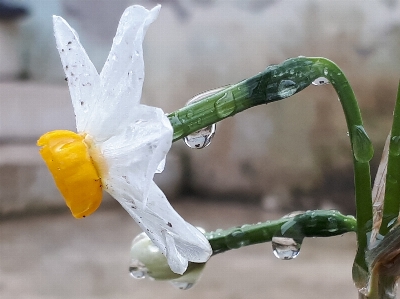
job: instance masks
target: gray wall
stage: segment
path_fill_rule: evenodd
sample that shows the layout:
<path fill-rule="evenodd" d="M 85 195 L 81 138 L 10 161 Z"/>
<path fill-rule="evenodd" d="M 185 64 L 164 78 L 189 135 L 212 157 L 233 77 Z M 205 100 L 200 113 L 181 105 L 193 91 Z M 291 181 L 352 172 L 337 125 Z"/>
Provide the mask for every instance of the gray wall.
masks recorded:
<path fill-rule="evenodd" d="M 144 45 L 146 72 L 143 97 L 143 103 L 161 107 L 168 113 L 182 107 L 188 99 L 201 92 L 238 81 L 262 71 L 267 66 L 294 56 L 324 56 L 334 61 L 343 69 L 354 89 L 360 103 L 367 131 L 376 146 L 375 165 L 379 162 L 381 148 L 389 130 L 400 69 L 400 3 L 396 0 L 379 1 L 311 0 L 254 1 L 171 0 L 160 1 L 163 5 L 159 18 L 149 29 Z M 339 206 L 348 211 L 353 210 L 351 156 L 344 118 L 336 95 L 331 86 L 311 87 L 287 100 L 248 110 L 217 125 L 217 134 L 209 147 L 199 150 L 188 149 L 182 142 L 175 143 L 168 158 L 166 172 L 156 179 L 172 199 L 183 192 L 194 192 L 207 197 L 232 198 L 262 202 L 266 209 L 293 208 L 303 209 Z M 29 155 L 36 155 L 33 141 L 46 130 L 73 128 L 74 121 L 69 102 L 68 93 L 52 34 L 51 15 L 58 14 L 67 19 L 80 35 L 82 42 L 97 68 L 101 69 L 110 47 L 120 14 L 133 1 L 65 0 L 21 1 L 31 8 L 31 16 L 17 23 L 0 23 L 0 90 L 0 129 L 1 149 L 7 146 L 30 147 Z M 32 165 L 33 175 L 26 179 L 16 172 L 14 191 L 0 189 L 0 212 L 13 211 L 12 196 L 18 196 L 30 207 L 42 202 L 41 208 L 58 203 L 57 193 L 38 158 Z M 14 165 L 3 155 L 1 180 L 11 177 L 8 169 Z M 9 78 L 22 72 L 29 75 L 30 81 L 8 83 Z M 25 180 L 33 186 L 21 195 L 18 182 Z M 134 1 L 150 8 L 158 1 Z M 24 160 L 26 153 L 20 152 L 15 160 Z M 22 204 L 15 210 L 24 210 Z"/>

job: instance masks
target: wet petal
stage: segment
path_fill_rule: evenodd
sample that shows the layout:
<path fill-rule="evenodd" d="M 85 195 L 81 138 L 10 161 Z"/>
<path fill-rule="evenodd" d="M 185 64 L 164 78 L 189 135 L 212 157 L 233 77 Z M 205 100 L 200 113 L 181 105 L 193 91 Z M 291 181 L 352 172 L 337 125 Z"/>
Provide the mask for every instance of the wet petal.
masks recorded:
<path fill-rule="evenodd" d="M 144 207 L 140 204 L 141 199 L 136 197 L 134 189 L 125 185 L 125 189 L 120 187 L 116 189 L 108 190 L 111 195 L 116 198 L 149 237 L 166 256 L 172 271 L 179 274 L 183 274 L 186 270 L 189 261 L 199 263 L 206 262 L 211 255 L 212 251 L 211 247 L 204 235 L 197 229 L 183 219 L 171 206 L 165 196 L 153 181 L 150 187 L 149 197 L 147 201 L 147 205 Z M 110 184 L 121 184 L 115 181 Z"/>
<path fill-rule="evenodd" d="M 105 138 L 110 134 L 119 123 L 129 122 L 132 112 L 139 103 L 142 91 L 142 87 L 144 78 L 144 67 L 142 43 L 148 27 L 157 17 L 161 6 L 157 6 L 150 11 L 140 6 L 131 6 L 126 9 L 121 18 L 112 47 L 106 62 L 100 74 L 102 87 L 102 94 L 100 98 L 99 109 L 97 113 L 105 117 L 103 125 L 108 129 L 96 130 L 98 123 L 95 119 L 91 120 L 93 127 L 89 129 L 94 135 Z"/>
<path fill-rule="evenodd" d="M 96 104 L 97 97 L 96 93 L 99 88 L 100 78 L 96 69 L 92 63 L 80 42 L 77 34 L 64 19 L 58 16 L 53 16 L 54 33 L 55 35 L 57 47 L 67 79 L 76 118 L 76 123 L 78 132 L 82 132 L 85 131 L 89 116 Z"/>
<path fill-rule="evenodd" d="M 102 174 L 102 179 L 106 179 L 117 176 L 121 177 L 126 182 L 135 189 L 138 194 L 137 196 L 143 199 L 143 205 L 145 205 L 149 187 L 155 173 L 171 147 L 173 130 L 169 120 L 161 109 L 142 105 L 137 105 L 135 110 L 130 117 L 131 123 L 124 127 L 120 127 L 114 136 L 103 142 L 99 142 L 98 145 L 102 155 L 107 162 L 107 171 Z"/>

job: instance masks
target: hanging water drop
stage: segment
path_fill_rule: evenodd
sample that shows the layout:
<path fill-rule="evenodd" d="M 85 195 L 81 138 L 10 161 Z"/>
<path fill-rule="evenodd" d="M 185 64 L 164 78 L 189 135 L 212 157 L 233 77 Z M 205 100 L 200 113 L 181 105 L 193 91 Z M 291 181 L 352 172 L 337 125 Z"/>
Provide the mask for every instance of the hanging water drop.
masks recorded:
<path fill-rule="evenodd" d="M 312 84 L 315 86 L 325 85 L 330 83 L 329 80 L 324 77 L 319 77 L 313 81 Z"/>
<path fill-rule="evenodd" d="M 352 142 L 353 154 L 355 158 L 358 162 L 368 162 L 372 159 L 373 153 L 373 147 L 371 142 L 363 126 L 359 125 L 357 125 L 352 127 L 352 136 L 351 134 Z"/>
<path fill-rule="evenodd" d="M 279 83 L 278 90 L 278 95 L 283 99 L 289 97 L 295 93 L 297 91 L 298 87 L 294 81 L 290 80 L 283 80 Z"/>
<path fill-rule="evenodd" d="M 206 147 L 210 145 L 211 141 L 215 134 L 216 128 L 216 124 L 212 124 L 193 133 L 188 135 L 189 136 L 184 137 L 184 141 L 187 146 L 191 148 L 197 149 L 201 149 Z M 191 105 L 223 89 L 224 88 L 219 88 L 212 90 L 208 91 L 196 96 L 187 102 L 186 105 L 187 106 Z M 189 109 L 186 115 L 188 119 L 192 118 L 194 113 L 192 109 Z M 197 124 L 201 124 L 201 118 L 197 118 Z"/>
<path fill-rule="evenodd" d="M 328 68 L 325 67 L 323 71 L 324 75 L 327 76 L 328 74 Z"/>
<path fill-rule="evenodd" d="M 296 242 L 293 238 L 283 237 L 273 237 L 272 240 L 272 247 L 274 255 L 278 258 L 282 260 L 290 260 L 297 257 L 299 254 L 301 247 L 301 242 L 299 241 Z"/>
<path fill-rule="evenodd" d="M 146 277 L 147 275 L 148 270 L 144 264 L 138 259 L 137 255 L 132 255 L 132 252 L 131 254 L 131 260 L 129 266 L 129 271 L 132 277 L 136 278 L 137 279 L 142 279 Z M 133 248 L 139 244 L 140 244 L 148 240 L 148 236 L 144 233 L 141 233 L 133 239 L 132 243 L 131 248 Z"/>
<path fill-rule="evenodd" d="M 205 128 L 199 130 L 185 137 L 184 136 L 184 141 L 187 146 L 191 148 L 197 149 L 201 149 L 206 147 L 210 145 L 211 141 L 215 134 L 216 128 L 216 124 L 211 124 L 213 125 L 208 126 Z"/>
<path fill-rule="evenodd" d="M 145 268 L 143 264 L 140 265 L 138 264 L 134 265 L 131 265 L 129 268 L 130 275 L 136 279 L 142 279 L 146 277 L 147 275 L 147 271 L 148 271 L 146 267 Z"/>
<path fill-rule="evenodd" d="M 193 287 L 194 285 L 194 283 L 179 281 L 175 281 L 173 280 L 169 282 L 175 287 L 181 290 L 187 290 Z"/>

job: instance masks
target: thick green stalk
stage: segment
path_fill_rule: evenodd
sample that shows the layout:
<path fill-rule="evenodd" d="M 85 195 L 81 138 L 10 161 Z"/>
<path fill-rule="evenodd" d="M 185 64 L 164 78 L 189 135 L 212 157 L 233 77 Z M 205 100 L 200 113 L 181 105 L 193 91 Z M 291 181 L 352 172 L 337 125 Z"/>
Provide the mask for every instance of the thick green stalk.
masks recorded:
<path fill-rule="evenodd" d="M 312 68 L 313 63 L 310 59 L 303 57 L 289 59 L 278 65 L 273 65 L 268 67 L 262 72 L 250 78 L 228 87 L 212 95 L 205 98 L 198 102 L 182 108 L 168 115 L 170 121 L 174 129 L 174 141 L 178 140 L 200 129 L 227 118 L 247 109 L 261 104 L 265 104 L 286 98 L 304 89 L 314 80 L 322 74 Z"/>
<path fill-rule="evenodd" d="M 336 91 L 342 106 L 345 116 L 353 152 L 353 159 L 355 182 L 356 213 L 357 223 L 357 228 L 358 250 L 355 262 L 363 269 L 367 272 L 367 267 L 365 261 L 365 251 L 367 250 L 369 241 L 368 237 L 369 233 L 372 229 L 372 206 L 371 183 L 369 162 L 372 158 L 373 154 L 372 144 L 367 135 L 364 129 L 360 111 L 353 91 L 348 81 L 342 71 L 332 62 L 326 59 L 320 58 L 309 58 L 316 63 L 312 66 L 318 68 L 331 83 Z"/>
<path fill-rule="evenodd" d="M 352 216 L 345 216 L 337 211 L 327 210 L 317 210 L 313 211 L 307 211 L 292 217 L 284 217 L 280 219 L 251 225 L 247 224 L 239 227 L 235 227 L 224 230 L 220 229 L 213 232 L 205 233 L 212 247 L 214 255 L 225 251 L 259 243 L 270 242 L 274 236 L 301 239 L 305 237 L 327 237 L 339 235 L 344 233 L 356 231 L 356 219 Z"/>
<path fill-rule="evenodd" d="M 387 169 L 384 203 L 382 221 L 379 232 L 382 236 L 386 235 L 389 231 L 397 222 L 397 218 L 399 214 L 400 202 L 400 83 L 398 89 L 397 98 L 394 111 L 394 115 L 391 133 Z"/>

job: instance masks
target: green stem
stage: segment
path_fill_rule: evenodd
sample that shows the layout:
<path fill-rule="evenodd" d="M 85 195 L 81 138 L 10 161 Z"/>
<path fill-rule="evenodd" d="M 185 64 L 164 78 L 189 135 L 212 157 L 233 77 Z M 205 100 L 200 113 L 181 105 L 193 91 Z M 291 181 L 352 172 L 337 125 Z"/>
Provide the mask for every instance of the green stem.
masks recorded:
<path fill-rule="evenodd" d="M 357 228 L 358 250 L 356 257 L 356 262 L 362 269 L 367 270 L 365 259 L 365 251 L 367 250 L 369 241 L 368 237 L 369 233 L 372 229 L 372 204 L 371 183 L 369 162 L 372 158 L 373 154 L 373 150 L 372 145 L 364 129 L 360 111 L 353 91 L 348 81 L 342 71 L 332 62 L 323 58 L 309 58 L 316 63 L 312 66 L 318 68 L 331 83 L 336 91 L 342 106 L 345 116 L 353 152 L 353 161 L 354 169 L 356 208 Z"/>
<path fill-rule="evenodd" d="M 379 232 L 382 236 L 386 235 L 389 231 L 397 222 L 397 218 L 399 214 L 400 200 L 400 129 L 400 83 L 399 83 L 396 103 L 395 105 L 393 122 L 392 126 L 387 168 L 386 182 L 384 203 L 382 221 Z"/>
<path fill-rule="evenodd" d="M 231 249 L 236 249 L 242 247 L 271 241 L 274 236 L 294 237 L 298 238 L 311 237 L 327 237 L 339 235 L 344 233 L 356 231 L 356 219 L 352 216 L 345 216 L 337 211 L 327 210 L 317 210 L 313 211 L 308 211 L 289 218 L 284 217 L 280 219 L 261 223 L 230 228 L 225 230 L 217 230 L 213 232 L 205 233 L 212 247 L 214 255 Z"/>
<path fill-rule="evenodd" d="M 372 145 L 364 129 L 360 111 L 353 91 L 343 73 L 336 64 L 325 58 L 316 58 L 299 57 L 289 59 L 278 65 L 269 66 L 266 70 L 255 76 L 231 86 L 203 99 L 196 103 L 178 110 L 168 115 L 174 130 L 174 142 L 198 130 L 251 107 L 276 101 L 286 98 L 302 90 L 313 82 L 317 77 L 326 77 L 336 90 L 344 112 L 347 124 L 353 152 L 353 160 L 355 175 L 355 186 L 358 250 L 355 261 L 362 270 L 367 271 L 365 260 L 365 252 L 368 247 L 368 234 L 372 228 L 372 208 L 371 185 L 369 162 L 373 155 Z"/>
<path fill-rule="evenodd" d="M 304 89 L 314 80 L 321 75 L 317 71 L 312 68 L 313 63 L 310 59 L 303 57 L 289 59 L 278 65 L 273 65 L 268 67 L 262 72 L 250 78 L 228 87 L 203 99 L 198 102 L 182 108 L 168 115 L 168 117 L 174 129 L 173 141 L 178 140 L 200 129 L 234 115 L 249 108 L 259 105 L 268 103 L 286 98 Z"/>

